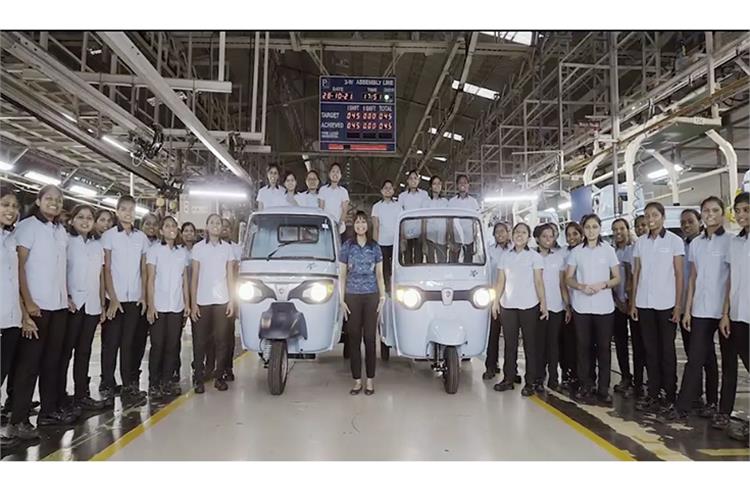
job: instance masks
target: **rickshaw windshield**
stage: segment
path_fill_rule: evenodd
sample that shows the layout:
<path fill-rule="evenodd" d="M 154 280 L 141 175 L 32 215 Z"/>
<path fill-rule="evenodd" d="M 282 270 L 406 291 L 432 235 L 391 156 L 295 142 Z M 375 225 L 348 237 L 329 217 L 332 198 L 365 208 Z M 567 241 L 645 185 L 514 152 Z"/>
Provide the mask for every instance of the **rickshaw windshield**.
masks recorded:
<path fill-rule="evenodd" d="M 314 260 L 335 261 L 334 235 L 329 221 L 325 216 L 268 214 L 253 216 L 249 224 L 242 258 L 252 260 Z"/>
<path fill-rule="evenodd" d="M 409 266 L 433 264 L 460 265 L 484 265 L 486 260 L 480 222 L 477 218 L 448 217 L 437 216 L 420 218 L 407 218 L 401 222 L 399 230 L 399 246 L 401 251 L 399 261 L 402 266 Z"/>

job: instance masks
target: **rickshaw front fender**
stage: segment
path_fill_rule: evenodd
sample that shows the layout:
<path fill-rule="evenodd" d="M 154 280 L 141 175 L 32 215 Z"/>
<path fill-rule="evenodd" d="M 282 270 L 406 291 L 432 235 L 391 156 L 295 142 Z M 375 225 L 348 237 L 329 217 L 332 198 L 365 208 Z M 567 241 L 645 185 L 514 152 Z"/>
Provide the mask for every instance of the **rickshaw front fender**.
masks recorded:
<path fill-rule="evenodd" d="M 466 332 L 463 326 L 457 320 L 445 319 L 435 319 L 430 322 L 428 329 L 427 336 L 427 342 L 448 346 L 459 346 L 466 343 Z"/>

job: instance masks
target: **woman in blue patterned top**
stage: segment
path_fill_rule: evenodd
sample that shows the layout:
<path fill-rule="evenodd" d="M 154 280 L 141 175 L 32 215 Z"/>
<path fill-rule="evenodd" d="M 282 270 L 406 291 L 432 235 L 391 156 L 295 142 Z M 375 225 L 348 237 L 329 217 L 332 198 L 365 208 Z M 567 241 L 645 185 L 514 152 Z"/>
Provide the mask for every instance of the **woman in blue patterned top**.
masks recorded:
<path fill-rule="evenodd" d="M 366 382 L 365 395 L 374 395 L 374 386 L 376 347 L 377 316 L 383 306 L 385 299 L 385 290 L 383 270 L 383 256 L 379 245 L 371 237 L 368 216 L 362 210 L 355 214 L 354 225 L 355 237 L 342 244 L 339 261 L 342 306 L 347 324 L 347 339 L 349 346 L 351 370 L 355 385 L 350 391 L 350 395 L 357 395 L 362 391 L 361 370 L 362 370 L 361 345 L 363 339 L 365 346 Z"/>

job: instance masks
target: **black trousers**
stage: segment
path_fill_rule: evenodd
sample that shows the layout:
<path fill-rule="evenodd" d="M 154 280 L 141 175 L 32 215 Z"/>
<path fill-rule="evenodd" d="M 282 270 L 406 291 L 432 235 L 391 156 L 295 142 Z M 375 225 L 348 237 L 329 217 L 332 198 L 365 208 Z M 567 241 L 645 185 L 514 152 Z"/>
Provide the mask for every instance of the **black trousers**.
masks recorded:
<path fill-rule="evenodd" d="M 96 329 L 100 319 L 100 315 L 86 315 L 85 310 L 85 304 L 76 313 L 68 313 L 68 320 L 60 363 L 59 378 L 59 397 L 67 396 L 67 375 L 70 362 L 74 355 L 73 369 L 74 389 L 74 397 L 79 398 L 89 396 L 89 368 L 93 341 Z"/>
<path fill-rule="evenodd" d="M 575 380 L 578 378 L 577 373 L 577 341 L 574 320 L 570 322 L 562 325 L 560 335 L 560 364 L 563 380 Z"/>
<path fill-rule="evenodd" d="M 26 419 L 31 408 L 32 399 L 38 378 L 41 404 L 40 414 L 49 414 L 59 409 L 59 391 L 58 386 L 60 357 L 62 352 L 65 335 L 67 316 L 67 309 L 53 311 L 41 310 L 41 317 L 32 317 L 38 329 L 38 338 L 27 339 L 22 337 L 19 342 L 16 353 L 12 407 L 12 412 L 10 423 L 15 424 L 20 423 Z"/>
<path fill-rule="evenodd" d="M 421 238 L 406 239 L 406 245 L 404 258 L 403 262 L 406 264 L 417 264 L 422 263 L 423 259 L 422 252 L 422 242 Z"/>
<path fill-rule="evenodd" d="M 559 343 L 560 331 L 564 318 L 564 312 L 549 312 L 549 318 L 546 320 L 538 320 L 539 339 L 537 353 L 538 353 L 537 382 L 544 382 L 545 373 L 550 381 L 559 381 L 557 368 L 559 360 Z"/>
<path fill-rule="evenodd" d="M 628 315 L 616 308 L 614 314 L 614 337 L 616 354 L 619 368 L 623 380 L 632 381 L 632 373 L 630 367 L 630 356 L 628 326 Z"/>
<path fill-rule="evenodd" d="M 176 368 L 176 360 L 179 355 L 180 345 L 180 338 L 182 326 L 183 312 L 159 312 L 150 332 L 151 344 L 149 354 L 149 387 L 156 387 L 169 382 Z"/>
<path fill-rule="evenodd" d="M 10 373 L 14 362 L 16 351 L 21 335 L 21 327 L 11 327 L 0 329 L 0 386 L 1 386 Z"/>
<path fill-rule="evenodd" d="M 427 240 L 427 263 L 446 263 L 448 260 L 447 244 L 441 244 Z"/>
<path fill-rule="evenodd" d="M 684 370 L 679 395 L 676 404 L 677 408 L 686 411 L 690 409 L 691 405 L 700 395 L 702 388 L 703 369 L 710 370 L 710 364 L 713 363 L 713 369 L 717 371 L 714 376 L 710 374 L 706 377 L 706 402 L 715 405 L 718 401 L 718 369 L 716 363 L 714 337 L 719 325 L 719 319 L 701 318 L 693 317 L 691 327 L 688 360 Z"/>
<path fill-rule="evenodd" d="M 668 402 L 675 402 L 677 380 L 676 371 L 676 351 L 675 346 L 676 324 L 671 322 L 672 309 L 663 310 L 647 309 L 638 308 L 638 314 L 641 325 L 641 332 L 644 344 L 648 377 L 648 395 L 653 398 L 658 396 L 662 388 L 665 390 Z"/>
<path fill-rule="evenodd" d="M 713 391 L 713 387 L 718 385 L 719 381 L 718 362 L 715 353 L 715 348 L 710 350 L 706 363 L 703 369 L 699 374 L 698 386 L 700 387 L 699 392 L 695 399 L 697 399 L 705 392 Z M 681 335 L 686 356 L 689 356 L 692 335 L 692 331 L 688 331 L 683 328 L 679 328 Z M 718 401 L 714 397 L 713 402 Z M 704 386 L 704 375 L 705 377 L 705 389 Z"/>
<path fill-rule="evenodd" d="M 229 349 L 228 323 L 226 313 L 227 303 L 215 305 L 199 305 L 201 317 L 192 325 L 193 347 L 193 360 L 194 380 L 203 382 L 206 372 L 206 362 L 210 348 L 209 343 L 212 339 L 215 352 L 216 369 L 230 364 L 232 354 Z"/>
<path fill-rule="evenodd" d="M 232 371 L 232 367 L 235 347 L 236 341 L 235 332 L 235 328 L 236 316 L 233 316 L 227 319 L 227 326 L 226 331 L 229 355 L 226 359 L 224 366 L 218 366 L 220 373 L 227 373 Z"/>
<path fill-rule="evenodd" d="M 578 343 L 578 372 L 582 388 L 589 389 L 595 385 L 590 372 L 591 359 L 589 358 L 592 339 L 595 339 L 596 346 L 597 376 L 597 394 L 606 395 L 609 391 L 611 372 L 611 342 L 614 325 L 614 313 L 606 314 L 581 314 L 574 311 L 575 324 Z"/>
<path fill-rule="evenodd" d="M 384 280 L 386 288 L 386 291 L 390 291 L 391 278 L 392 272 L 393 246 L 380 246 L 383 257 L 383 266 Z"/>
<path fill-rule="evenodd" d="M 474 242 L 469 244 L 461 244 L 457 250 L 451 250 L 450 254 L 450 263 L 458 263 L 461 252 L 463 252 L 463 258 L 460 262 L 465 264 L 473 262 L 473 258 L 475 251 Z"/>
<path fill-rule="evenodd" d="M 740 322 L 732 322 L 730 335 L 728 339 L 719 333 L 722 363 L 721 399 L 719 407 L 719 413 L 730 415 L 733 410 L 736 397 L 738 369 L 738 356 L 741 360 L 746 370 L 750 371 L 750 340 L 748 323 Z M 744 407 L 746 411 L 750 407 Z"/>
<path fill-rule="evenodd" d="M 519 330 L 523 335 L 523 348 L 526 361 L 525 378 L 526 384 L 532 384 L 540 377 L 537 373 L 538 360 L 537 348 L 539 336 L 539 320 L 540 310 L 538 305 L 528 309 L 501 309 L 504 332 L 504 362 L 503 366 L 504 378 L 507 382 L 512 382 L 517 372 L 517 363 L 519 336 Z"/>
<path fill-rule="evenodd" d="M 115 370 L 119 351 L 120 375 L 123 385 L 131 384 L 134 380 L 132 375 L 138 371 L 133 365 L 136 332 L 140 316 L 140 307 L 134 302 L 121 303 L 124 313 L 118 312 L 114 318 L 104 323 L 102 329 L 102 349 L 101 356 L 102 384 L 107 387 L 114 388 L 116 384 L 115 379 Z"/>
<path fill-rule="evenodd" d="M 345 301 L 350 311 L 347 327 L 347 339 L 349 343 L 350 366 L 353 379 L 361 379 L 362 364 L 361 345 L 364 340 L 365 347 L 366 378 L 374 378 L 376 369 L 376 346 L 377 308 L 379 300 L 379 293 L 361 294 L 347 294 L 345 296 Z"/>
<path fill-rule="evenodd" d="M 498 372 L 499 342 L 501 330 L 501 319 L 499 314 L 497 319 L 491 319 L 490 330 L 485 363 L 485 367 L 487 371 L 494 373 Z"/>
<path fill-rule="evenodd" d="M 133 363 L 132 365 L 134 370 L 132 378 L 134 382 L 140 383 L 141 366 L 145 353 L 150 329 L 150 325 L 147 319 L 146 315 L 140 315 L 135 333 L 133 347 Z"/>
<path fill-rule="evenodd" d="M 633 384 L 635 388 L 639 390 L 642 389 L 644 382 L 644 372 L 646 368 L 646 357 L 640 321 L 635 321 L 629 319 L 630 332 L 633 355 Z"/>

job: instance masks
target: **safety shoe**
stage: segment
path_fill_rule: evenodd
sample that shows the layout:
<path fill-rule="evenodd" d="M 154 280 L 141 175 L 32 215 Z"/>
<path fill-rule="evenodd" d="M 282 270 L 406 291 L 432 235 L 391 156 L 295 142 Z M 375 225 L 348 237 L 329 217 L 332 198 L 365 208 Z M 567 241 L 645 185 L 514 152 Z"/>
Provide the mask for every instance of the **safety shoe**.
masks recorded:
<path fill-rule="evenodd" d="M 597 404 L 602 406 L 609 407 L 613 406 L 613 400 L 612 396 L 608 393 L 598 393 L 597 392 L 596 397 Z"/>
<path fill-rule="evenodd" d="M 509 390 L 514 390 L 514 383 L 508 381 L 504 379 L 500 382 L 496 384 L 495 384 L 493 388 L 495 391 L 502 392 Z"/>
<path fill-rule="evenodd" d="M 687 421 L 688 417 L 688 413 L 675 407 L 674 407 L 665 413 L 660 414 L 657 418 L 658 421 L 662 423 L 677 422 Z"/>
<path fill-rule="evenodd" d="M 107 399 L 114 398 L 117 394 L 114 387 L 103 384 L 100 384 L 98 389 L 99 393 L 99 394 L 102 398 Z"/>
<path fill-rule="evenodd" d="M 614 392 L 620 394 L 624 394 L 632 387 L 632 383 L 630 377 L 624 377 L 620 382 L 613 387 Z"/>
<path fill-rule="evenodd" d="M 533 386 L 534 391 L 538 394 L 544 394 L 546 391 L 544 387 L 544 384 L 542 380 L 538 380 Z"/>
<path fill-rule="evenodd" d="M 195 393 L 197 394 L 201 394 L 205 392 L 205 387 L 203 381 L 199 379 L 194 378 L 193 383 L 193 388 Z"/>
<path fill-rule="evenodd" d="M 148 394 L 148 398 L 153 401 L 157 401 L 163 398 L 164 394 L 160 386 L 156 385 L 158 386 L 151 386 L 149 389 Z"/>
<path fill-rule="evenodd" d="M 78 406 L 84 410 L 89 411 L 95 411 L 102 410 L 108 407 L 108 400 L 97 400 L 88 395 L 84 396 L 76 397 L 74 403 Z"/>
<path fill-rule="evenodd" d="M 163 388 L 163 392 L 169 396 L 179 396 L 183 393 L 179 382 L 170 382 Z"/>
<path fill-rule="evenodd" d="M 585 387 L 580 387 L 575 393 L 573 397 L 576 402 L 586 405 L 590 405 L 594 404 L 594 398 L 590 389 Z"/>
<path fill-rule="evenodd" d="M 225 391 L 228 389 L 228 385 L 223 377 L 219 377 L 215 380 L 214 385 L 214 387 L 219 391 Z"/>
<path fill-rule="evenodd" d="M 710 403 L 705 405 L 700 409 L 699 409 L 697 413 L 700 418 L 708 419 L 712 419 L 717 412 L 717 407 L 716 403 Z"/>
<path fill-rule="evenodd" d="M 5 452 L 11 452 L 16 450 L 21 444 L 22 440 L 16 437 L 12 437 L 0 436 L 0 451 Z"/>
<path fill-rule="evenodd" d="M 235 376 L 232 369 L 231 368 L 224 372 L 223 379 L 228 382 L 232 382 L 235 381 Z"/>
<path fill-rule="evenodd" d="M 37 423 L 38 427 L 53 426 L 65 426 L 74 424 L 78 418 L 74 414 L 59 410 L 46 414 L 40 413 L 37 418 Z"/>
<path fill-rule="evenodd" d="M 738 424 L 734 424 L 727 428 L 727 433 L 730 438 L 743 442 L 747 445 L 749 440 L 750 423 L 747 421 L 743 421 Z"/>
<path fill-rule="evenodd" d="M 483 373 L 482 378 L 484 380 L 490 380 L 494 378 L 496 374 L 493 370 L 487 370 Z"/>
<path fill-rule="evenodd" d="M 522 381 L 522 379 L 520 375 L 516 374 L 514 377 L 513 382 L 516 384 L 520 384 Z"/>
<path fill-rule="evenodd" d="M 725 430 L 729 427 L 730 423 L 730 415 L 721 413 L 716 413 L 713 417 L 711 423 L 711 428 L 718 430 Z"/>
<path fill-rule="evenodd" d="M 637 401 L 635 405 L 635 410 L 642 412 L 657 412 L 660 407 L 660 403 L 658 398 L 648 397 L 649 396 Z"/>
<path fill-rule="evenodd" d="M 17 424 L 9 424 L 7 430 L 6 436 L 9 438 L 16 438 L 25 441 L 30 441 L 39 440 L 39 433 L 36 427 L 27 420 Z"/>
<path fill-rule="evenodd" d="M 8 424 L 10 418 L 10 414 L 11 412 L 9 407 L 3 406 L 0 410 L 0 425 L 4 426 Z"/>
<path fill-rule="evenodd" d="M 530 384 L 526 384 L 523 388 L 521 392 L 521 396 L 528 397 L 534 395 L 535 391 L 535 389 L 534 385 Z"/>
<path fill-rule="evenodd" d="M 554 378 L 550 378 L 547 384 L 547 388 L 554 391 L 558 391 L 560 388 L 560 384 L 558 380 Z"/>

